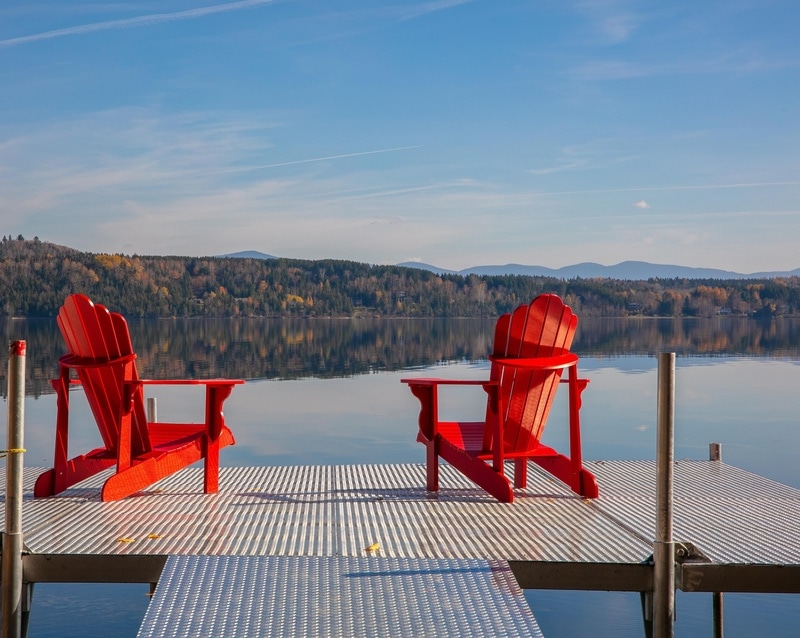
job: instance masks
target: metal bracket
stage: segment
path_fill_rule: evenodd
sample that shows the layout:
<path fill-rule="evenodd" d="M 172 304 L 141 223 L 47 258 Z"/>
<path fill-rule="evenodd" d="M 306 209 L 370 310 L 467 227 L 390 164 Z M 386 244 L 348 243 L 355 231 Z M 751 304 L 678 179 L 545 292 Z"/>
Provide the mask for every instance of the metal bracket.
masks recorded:
<path fill-rule="evenodd" d="M 711 559 L 702 552 L 699 547 L 690 542 L 675 542 L 675 562 L 679 565 L 689 562 L 695 562 L 710 563 Z"/>
<path fill-rule="evenodd" d="M 697 564 L 710 563 L 711 561 L 696 544 L 687 541 L 683 542 L 675 542 L 674 555 L 674 561 L 679 568 L 686 564 Z M 644 623 L 645 637 L 650 638 L 653 634 L 653 590 L 640 592 L 641 597 L 642 613 Z M 676 569 L 675 576 L 675 587 L 685 591 L 686 589 L 683 585 L 683 569 Z M 649 565 L 654 565 L 654 556 L 650 555 L 643 563 Z M 677 607 L 675 610 L 675 619 L 677 619 Z"/>

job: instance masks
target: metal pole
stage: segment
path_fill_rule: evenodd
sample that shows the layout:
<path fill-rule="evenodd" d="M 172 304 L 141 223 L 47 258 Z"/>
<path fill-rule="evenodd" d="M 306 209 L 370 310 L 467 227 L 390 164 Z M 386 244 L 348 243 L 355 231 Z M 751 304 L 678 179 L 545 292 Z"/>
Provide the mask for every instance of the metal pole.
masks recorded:
<path fill-rule="evenodd" d="M 714 638 L 723 638 L 724 632 L 723 592 L 715 592 L 712 594 L 713 618 L 713 634 Z M 722 445 L 719 443 L 711 443 L 709 447 L 709 461 L 722 461 Z"/>
<path fill-rule="evenodd" d="M 157 402 L 156 398 L 147 398 L 146 403 L 146 416 L 148 423 L 153 423 L 157 422 Z"/>
<path fill-rule="evenodd" d="M 23 606 L 22 602 L 23 584 L 22 559 L 23 544 L 22 531 L 22 485 L 23 471 L 25 363 L 26 341 L 14 341 L 10 343 L 9 356 L 8 395 L 8 442 L 7 446 L 5 530 L 2 550 L 2 638 L 20 638 L 22 630 Z"/>
<path fill-rule="evenodd" d="M 723 638 L 724 634 L 723 597 L 722 592 L 715 592 L 712 594 L 713 618 L 713 634 L 714 638 Z"/>
<path fill-rule="evenodd" d="M 674 634 L 675 606 L 675 545 L 673 539 L 673 519 L 672 514 L 673 492 L 674 437 L 675 353 L 658 353 L 658 424 L 656 457 L 657 475 L 656 498 L 657 509 L 656 516 L 656 537 L 654 545 L 654 603 L 653 622 L 655 638 L 672 638 Z"/>

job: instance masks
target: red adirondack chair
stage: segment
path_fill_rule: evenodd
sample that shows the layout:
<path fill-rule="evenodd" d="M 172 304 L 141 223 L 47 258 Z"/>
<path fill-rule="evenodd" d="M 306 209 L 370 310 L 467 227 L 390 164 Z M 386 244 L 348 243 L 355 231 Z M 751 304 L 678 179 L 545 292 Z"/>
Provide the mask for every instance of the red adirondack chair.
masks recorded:
<path fill-rule="evenodd" d="M 512 503 L 514 496 L 510 481 L 505 475 L 505 459 L 515 460 L 514 487 L 526 487 L 528 458 L 532 460 L 566 483 L 575 492 L 589 498 L 598 497 L 598 488 L 594 476 L 582 465 L 579 412 L 582 393 L 589 379 L 578 379 L 578 356 L 569 351 L 577 325 L 577 317 L 557 295 L 545 294 L 499 318 L 496 325 L 491 360 L 490 377 L 488 381 L 423 378 L 402 379 L 421 403 L 418 440 L 427 446 L 427 490 L 436 492 L 439 488 L 438 471 L 439 456 L 500 501 Z M 473 422 L 449 422 L 440 420 L 438 390 L 441 385 L 480 385 L 489 394 L 485 420 Z M 540 441 L 559 382 L 569 383 L 570 458 L 544 445 Z M 568 379 L 561 380 L 563 370 L 568 369 Z"/>
<path fill-rule="evenodd" d="M 204 459 L 204 492 L 211 493 L 218 491 L 219 449 L 235 442 L 225 422 L 221 407 L 236 385 L 244 380 L 181 380 L 153 381 L 139 378 L 127 323 L 123 317 L 78 293 L 67 298 L 56 319 L 69 353 L 59 358 L 59 378 L 51 381 L 57 396 L 57 413 L 54 467 L 39 476 L 34 489 L 35 498 L 58 494 L 72 485 L 114 465 L 117 471 L 104 482 L 100 500 L 109 501 L 126 497 L 194 462 Z M 205 385 L 205 423 L 147 423 L 143 387 L 150 384 L 168 384 Z M 68 460 L 69 387 L 76 384 L 82 386 L 99 430 L 104 446 Z M 70 378 L 73 369 L 78 379 Z"/>

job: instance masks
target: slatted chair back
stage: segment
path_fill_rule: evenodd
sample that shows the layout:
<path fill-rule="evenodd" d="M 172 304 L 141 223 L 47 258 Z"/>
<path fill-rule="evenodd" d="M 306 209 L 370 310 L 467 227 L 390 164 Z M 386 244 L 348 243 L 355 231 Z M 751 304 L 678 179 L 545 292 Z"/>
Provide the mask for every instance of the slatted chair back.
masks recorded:
<path fill-rule="evenodd" d="M 112 365 L 77 369 L 77 374 L 107 450 L 116 452 L 120 438 L 119 426 L 126 367 L 129 381 L 138 379 L 133 348 L 127 323 L 122 315 L 110 312 L 104 305 L 94 303 L 85 295 L 71 295 L 66 300 L 57 317 L 58 326 L 67 346 L 69 354 L 82 360 L 100 362 L 116 360 L 125 362 Z M 152 451 L 148 431 L 143 396 L 140 388 L 134 395 L 131 434 L 131 455 L 136 456 Z"/>
<path fill-rule="evenodd" d="M 522 453 L 532 450 L 539 444 L 563 370 L 528 370 L 499 365 L 494 363 L 491 368 L 490 379 L 499 383 L 499 405 L 504 407 L 504 413 L 498 416 L 503 419 L 504 449 L 505 454 Z M 570 349 L 577 326 L 577 317 L 567 305 L 556 295 L 546 294 L 537 297 L 532 304 L 518 307 L 514 312 L 501 316 L 496 325 L 492 358 L 521 358 L 548 357 Z M 491 437 L 491 427 L 487 427 L 485 435 Z M 487 426 L 492 416 L 487 410 Z M 484 449 L 492 447 L 485 442 Z"/>

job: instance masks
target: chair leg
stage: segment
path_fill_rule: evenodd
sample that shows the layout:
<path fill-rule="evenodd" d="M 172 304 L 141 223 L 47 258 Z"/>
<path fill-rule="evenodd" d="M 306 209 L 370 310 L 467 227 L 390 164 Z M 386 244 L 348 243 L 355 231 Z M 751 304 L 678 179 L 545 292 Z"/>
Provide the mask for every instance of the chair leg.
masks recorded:
<path fill-rule="evenodd" d="M 577 494 L 587 498 L 597 498 L 599 491 L 595 477 L 585 468 L 581 467 L 576 471 L 574 462 L 570 459 L 560 454 L 554 456 L 538 457 L 533 457 L 532 460 L 551 474 L 565 483 Z"/>
<path fill-rule="evenodd" d="M 38 476 L 34 488 L 34 498 L 51 496 L 61 493 L 73 485 L 102 471 L 114 465 L 116 461 L 112 458 L 100 459 L 93 457 L 89 457 L 84 455 L 73 459 L 63 464 L 62 470 L 50 469 Z"/>
<path fill-rule="evenodd" d="M 217 493 L 219 482 L 219 455 L 220 445 L 219 438 L 212 440 L 206 439 L 205 443 L 206 447 L 204 465 L 204 493 Z"/>
<path fill-rule="evenodd" d="M 202 458 L 202 441 L 196 440 L 195 442 L 156 457 L 151 457 L 136 463 L 124 471 L 114 474 L 107 479 L 101 491 L 101 501 L 110 501 L 122 499 L 146 488 L 158 481 L 172 475 L 178 470 L 188 466 Z"/>
<path fill-rule="evenodd" d="M 435 492 L 439 490 L 439 460 L 437 439 L 436 438 L 426 442 L 426 455 L 427 481 L 426 490 Z"/>
<path fill-rule="evenodd" d="M 527 468 L 528 458 L 520 458 L 515 460 L 514 484 L 515 488 L 525 488 L 527 485 Z"/>
<path fill-rule="evenodd" d="M 512 503 L 514 497 L 511 482 L 506 476 L 494 470 L 492 466 L 461 448 L 443 439 L 439 452 L 441 457 L 465 476 L 501 502 Z"/>
<path fill-rule="evenodd" d="M 51 380 L 51 384 L 56 393 L 57 411 L 54 462 L 52 479 L 41 479 L 42 483 L 37 482 L 37 495 L 47 496 L 62 492 L 70 486 L 68 479 L 70 468 L 68 461 L 69 399 L 68 389 L 70 384 L 69 377 L 69 369 L 61 367 L 59 379 Z"/>

